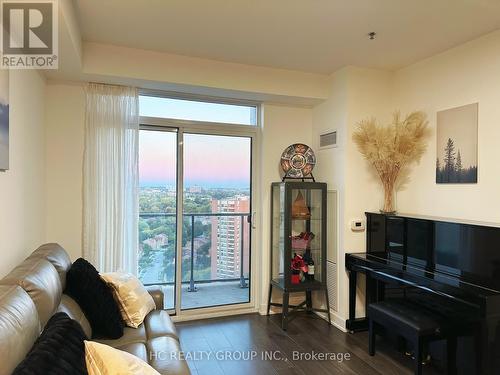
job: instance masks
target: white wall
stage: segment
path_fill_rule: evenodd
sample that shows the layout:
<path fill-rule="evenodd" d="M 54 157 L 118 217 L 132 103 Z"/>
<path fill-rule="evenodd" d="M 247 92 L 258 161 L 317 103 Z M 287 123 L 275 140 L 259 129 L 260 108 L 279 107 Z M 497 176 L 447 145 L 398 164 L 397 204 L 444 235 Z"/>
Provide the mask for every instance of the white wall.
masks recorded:
<path fill-rule="evenodd" d="M 11 70 L 10 78 L 10 170 L 0 173 L 0 239 L 0 251 L 1 255 L 0 270 L 0 278 L 7 273 L 45 240 L 45 156 L 44 111 L 45 79 L 36 71 L 22 70 Z"/>
<path fill-rule="evenodd" d="M 352 135 L 357 123 L 365 118 L 374 116 L 383 121 L 387 121 L 392 101 L 391 86 L 391 74 L 385 71 L 352 67 L 347 67 L 335 73 L 330 78 L 330 98 L 313 109 L 313 142 L 316 148 L 318 157 L 315 175 L 319 180 L 327 182 L 330 189 L 335 189 L 338 193 L 338 215 L 339 221 L 337 265 L 338 275 L 336 292 L 338 296 L 338 311 L 334 312 L 334 321 L 340 326 L 344 326 L 344 321 L 348 314 L 347 308 L 348 300 L 348 279 L 345 270 L 345 253 L 354 252 L 363 252 L 365 248 L 365 232 L 351 232 L 350 221 L 354 219 L 364 219 L 364 212 L 378 209 L 378 199 L 373 200 L 381 194 L 377 178 L 363 160 L 352 141 Z M 319 151 L 319 135 L 326 130 L 337 130 L 338 147 Z M 363 296 L 362 283 L 360 283 L 360 303 Z M 363 305 L 358 303 L 359 313 L 362 313 Z"/>
<path fill-rule="evenodd" d="M 342 195 L 344 191 L 345 155 L 346 143 L 346 134 L 348 118 L 348 75 L 347 69 L 342 69 L 331 76 L 329 80 L 329 97 L 321 104 L 313 108 L 313 124 L 312 128 L 313 134 L 313 145 L 316 152 L 317 162 L 314 172 L 321 180 L 328 183 L 330 189 L 335 189 Z M 321 150 L 319 148 L 319 135 L 324 132 L 332 130 L 337 130 L 337 147 Z"/>
<path fill-rule="evenodd" d="M 83 64 L 81 74 L 73 79 L 79 79 L 126 85 L 134 85 L 144 88 L 154 88 L 166 91 L 179 91 L 200 94 L 264 101 L 285 102 L 289 104 L 316 104 L 325 98 L 325 87 L 324 82 L 326 75 L 282 69 L 226 62 L 176 55 L 160 52 L 88 42 L 83 44 Z"/>
<path fill-rule="evenodd" d="M 420 164 L 413 169 L 410 182 L 405 189 L 397 194 L 398 210 L 404 212 L 492 222 L 500 222 L 500 174 L 498 166 L 498 143 L 500 136 L 500 31 L 498 31 L 401 70 L 395 74 L 395 90 L 398 107 L 405 111 L 423 109 L 428 115 L 432 132 L 427 151 Z M 439 185 L 435 183 L 436 137 L 436 112 L 441 110 L 479 102 L 478 145 L 478 184 L 465 185 Z"/>
<path fill-rule="evenodd" d="M 355 219 L 365 220 L 365 211 L 378 211 L 382 200 L 382 189 L 377 176 L 363 158 L 352 140 L 352 136 L 358 123 L 362 120 L 371 117 L 377 118 L 382 124 L 390 120 L 390 115 L 392 111 L 391 76 L 389 72 L 379 70 L 350 67 L 348 71 L 349 76 L 348 97 L 348 115 L 346 135 L 346 149 L 345 185 L 343 221 L 339 223 L 345 237 L 341 249 L 338 267 L 339 305 L 340 316 L 348 317 L 348 279 L 345 270 L 345 253 L 366 252 L 366 232 L 353 232 L 350 227 L 350 222 Z M 364 313 L 364 283 L 360 281 L 359 286 L 357 309 L 358 314 Z"/>
<path fill-rule="evenodd" d="M 337 218 L 342 224 L 345 211 L 345 178 L 347 138 L 348 110 L 348 69 L 341 69 L 329 78 L 329 98 L 319 105 L 314 107 L 312 113 L 312 145 L 316 153 L 317 161 L 314 171 L 315 176 L 317 180 L 328 184 L 328 190 L 337 190 L 338 209 Z M 339 226 L 337 242 L 337 259 L 333 260 L 337 268 L 337 285 L 342 281 L 344 272 L 339 263 L 342 259 L 345 237 L 345 229 Z M 333 130 L 337 132 L 337 147 L 319 150 L 319 137 L 321 133 Z M 332 321 L 342 328 L 344 317 L 336 311 L 332 311 Z M 339 292 L 343 289 L 339 287 L 335 288 L 330 284 L 329 289 L 334 289 L 333 293 L 337 295 L 339 311 L 343 306 Z M 313 294 L 314 304 L 324 304 L 323 295 Z"/>
<path fill-rule="evenodd" d="M 73 260 L 82 255 L 82 173 L 83 163 L 85 100 L 83 86 L 79 84 L 49 82 L 47 86 L 46 109 L 46 166 L 47 184 L 46 237 L 48 242 L 58 242 L 67 250 Z"/>
<path fill-rule="evenodd" d="M 261 281 L 260 302 L 260 312 L 264 314 L 266 310 L 270 276 L 269 272 L 270 250 L 270 193 L 271 183 L 281 180 L 279 163 L 282 152 L 288 146 L 294 143 L 300 143 L 311 144 L 312 112 L 311 108 L 305 108 L 266 104 L 262 106 L 263 114 L 263 125 L 261 137 L 261 163 L 260 174 L 261 181 L 259 186 L 261 199 L 259 212 L 261 217 L 261 223 L 260 228 L 261 240 L 253 249 L 260 254 L 261 262 L 255 275 Z M 273 301 L 278 302 L 282 295 L 277 291 L 273 295 Z"/>

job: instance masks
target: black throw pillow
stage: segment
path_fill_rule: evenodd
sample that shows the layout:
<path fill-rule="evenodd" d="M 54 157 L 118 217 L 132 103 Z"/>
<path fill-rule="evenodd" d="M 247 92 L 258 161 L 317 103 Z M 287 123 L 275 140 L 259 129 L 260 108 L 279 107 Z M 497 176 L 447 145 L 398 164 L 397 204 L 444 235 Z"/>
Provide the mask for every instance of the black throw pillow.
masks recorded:
<path fill-rule="evenodd" d="M 66 276 L 66 288 L 65 293 L 72 297 L 76 301 L 83 311 L 91 326 L 93 338 L 117 339 L 123 335 L 124 324 L 117 303 L 114 298 L 112 290 L 108 286 L 101 278 L 94 266 L 84 259 L 80 258 L 73 263 Z"/>
<path fill-rule="evenodd" d="M 49 374 L 54 375 L 88 375 L 86 367 L 84 340 L 87 338 L 78 322 L 72 319 L 64 312 L 54 314 L 47 323 L 41 335 L 36 341 L 30 351 L 22 362 L 17 366 L 12 375 L 45 375 Z"/>

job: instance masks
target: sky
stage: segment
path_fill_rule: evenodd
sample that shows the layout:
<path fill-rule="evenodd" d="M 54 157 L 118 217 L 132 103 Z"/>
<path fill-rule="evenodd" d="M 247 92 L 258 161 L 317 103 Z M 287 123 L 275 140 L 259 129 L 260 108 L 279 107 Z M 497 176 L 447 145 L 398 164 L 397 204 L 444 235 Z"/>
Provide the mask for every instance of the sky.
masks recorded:
<path fill-rule="evenodd" d="M 250 188 L 250 165 L 251 143 L 250 138 L 193 134 L 184 133 L 184 187 L 199 186 L 207 188 Z M 140 135 L 139 148 L 139 164 L 140 186 L 147 187 L 171 186 L 175 185 L 177 157 L 176 143 L 177 133 L 171 132 L 142 130 Z"/>
<path fill-rule="evenodd" d="M 450 137 L 454 142 L 456 154 L 460 150 L 463 168 L 467 168 L 471 166 L 477 166 L 478 124 L 478 106 L 477 103 L 438 112 L 437 117 L 437 155 L 442 166 L 444 157 L 446 144 Z"/>
<path fill-rule="evenodd" d="M 217 103 L 201 102 L 186 100 L 147 96 L 139 96 L 140 115 L 142 116 L 204 121 L 248 125 L 255 125 L 256 121 L 256 108 L 248 106 L 223 104 Z"/>

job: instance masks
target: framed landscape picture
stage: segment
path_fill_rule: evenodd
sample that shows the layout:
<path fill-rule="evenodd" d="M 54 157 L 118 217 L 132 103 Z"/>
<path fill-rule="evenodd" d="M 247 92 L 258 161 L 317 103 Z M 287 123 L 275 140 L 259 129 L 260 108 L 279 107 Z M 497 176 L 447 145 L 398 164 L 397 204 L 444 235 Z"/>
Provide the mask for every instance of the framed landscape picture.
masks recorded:
<path fill-rule="evenodd" d="M 9 71 L 2 69 L 0 72 L 0 170 L 9 170 L 9 75 Z"/>
<path fill-rule="evenodd" d="M 478 103 L 472 104 L 437 112 L 437 147 L 436 170 L 436 183 L 442 183 L 462 184 L 465 183 L 477 183 L 478 153 Z"/>

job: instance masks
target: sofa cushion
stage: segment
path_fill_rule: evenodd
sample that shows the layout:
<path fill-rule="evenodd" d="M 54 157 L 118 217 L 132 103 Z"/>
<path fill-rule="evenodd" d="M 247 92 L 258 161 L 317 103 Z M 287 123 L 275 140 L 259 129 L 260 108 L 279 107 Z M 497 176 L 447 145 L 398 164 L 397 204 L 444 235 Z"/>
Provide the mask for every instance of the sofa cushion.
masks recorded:
<path fill-rule="evenodd" d="M 149 340 L 146 344 L 149 357 L 149 364 L 161 374 L 166 374 L 187 375 L 191 374 L 190 370 L 186 361 L 181 359 L 182 357 L 179 343 L 175 338 L 169 337 L 160 337 Z"/>
<path fill-rule="evenodd" d="M 165 308 L 164 303 L 164 293 L 161 286 L 151 285 L 153 286 L 146 286 L 145 285 L 146 289 L 153 299 L 155 303 L 156 307 L 156 309 L 161 310 Z"/>
<path fill-rule="evenodd" d="M 149 340 L 157 337 L 166 336 L 172 337 L 177 340 L 179 340 L 175 327 L 168 313 L 163 310 L 154 310 L 147 315 L 143 324 L 142 324 L 136 329 L 128 327 L 125 327 L 123 336 L 118 339 L 113 340 L 97 339 L 95 341 L 114 347 L 119 348 L 122 346 L 133 343 L 145 343 Z"/>
<path fill-rule="evenodd" d="M 79 324 L 70 318 L 64 313 L 55 313 L 47 323 L 41 335 L 36 341 L 32 348 L 24 360 L 14 370 L 13 375 L 65 375 L 69 374 L 76 375 L 87 375 L 85 360 L 85 354 L 84 341 L 86 337 Z"/>
<path fill-rule="evenodd" d="M 61 298 L 62 291 L 59 276 L 56 270 L 52 264 L 46 260 L 41 258 L 28 258 L 10 272 L 4 279 L 0 280 L 0 285 L 19 285 L 28 293 L 36 306 L 42 327 L 43 327 L 57 309 Z"/>
<path fill-rule="evenodd" d="M 169 336 L 174 338 L 178 340 L 178 335 L 174 325 L 167 311 L 163 310 L 154 310 L 148 314 L 145 320 L 144 325 L 146 329 L 146 334 L 149 340 L 150 339 L 162 336 Z"/>
<path fill-rule="evenodd" d="M 145 343 L 147 340 L 146 331 L 144 323 L 137 328 L 125 327 L 123 331 L 123 335 L 119 338 L 110 340 L 111 339 L 94 339 L 94 341 L 108 345 L 114 347 L 119 347 L 127 344 L 136 343 Z"/>
<path fill-rule="evenodd" d="M 123 346 L 117 347 L 116 348 L 123 351 L 127 352 L 141 359 L 146 362 L 148 362 L 148 357 L 146 347 L 144 343 L 131 343 L 133 344 L 128 344 Z"/>
<path fill-rule="evenodd" d="M 64 290 L 66 282 L 66 274 L 72 264 L 70 257 L 67 253 L 59 244 L 55 243 L 48 243 L 41 246 L 34 251 L 28 258 L 44 258 L 50 262 L 58 272 L 62 288 Z"/>
<path fill-rule="evenodd" d="M 40 333 L 40 324 L 36 307 L 28 294 L 19 286 L 14 285 L 9 286 L 0 286 L 0 356 L 1 360 L 0 371 L 0 375 L 10 375 L 14 369 L 22 360 L 30 350 Z"/>
<path fill-rule="evenodd" d="M 90 324 L 87 319 L 85 315 L 76 301 L 66 294 L 62 294 L 61 302 L 57 310 L 59 312 L 63 312 L 67 314 L 70 318 L 77 321 L 81 326 L 83 330 L 87 337 L 92 337 L 92 332 Z"/>
<path fill-rule="evenodd" d="M 84 259 L 80 258 L 73 263 L 73 264 L 67 273 L 66 278 L 66 288 L 65 292 L 73 298 L 79 305 L 85 314 L 92 328 L 93 337 L 100 338 L 117 339 L 123 335 L 124 324 L 117 304 L 113 296 L 113 292 L 101 278 L 94 266 Z"/>

